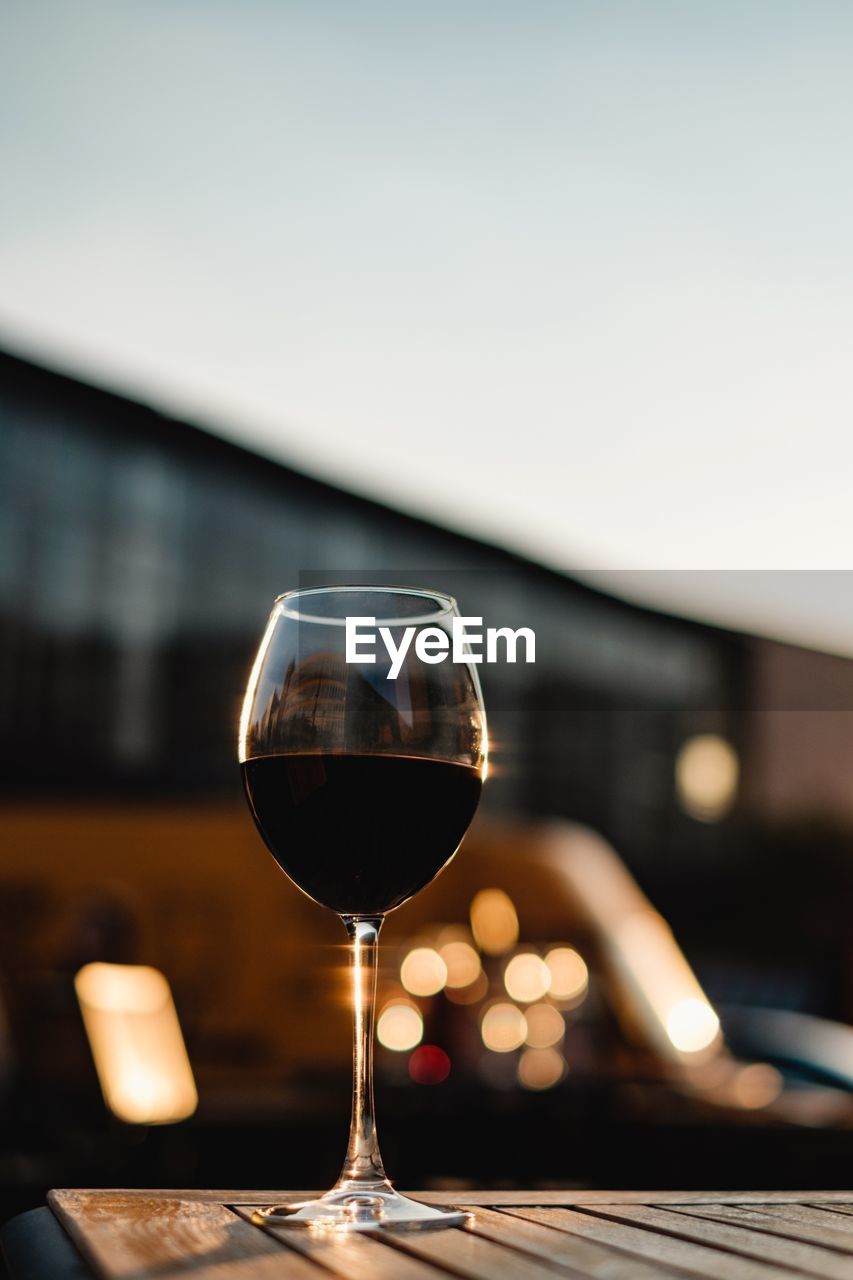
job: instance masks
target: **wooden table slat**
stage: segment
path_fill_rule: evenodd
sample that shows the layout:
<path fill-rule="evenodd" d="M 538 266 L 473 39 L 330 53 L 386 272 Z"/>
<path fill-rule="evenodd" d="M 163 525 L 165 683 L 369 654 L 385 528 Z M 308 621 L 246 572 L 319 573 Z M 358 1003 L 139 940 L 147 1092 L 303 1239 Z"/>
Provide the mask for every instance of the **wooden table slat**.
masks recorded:
<path fill-rule="evenodd" d="M 467 1280 L 555 1280 L 555 1271 L 552 1267 L 534 1260 L 530 1256 L 505 1247 L 466 1228 L 453 1228 L 437 1231 L 414 1232 L 388 1235 L 387 1240 L 395 1250 L 412 1255 Z"/>
<path fill-rule="evenodd" d="M 808 1197 L 809 1201 L 809 1206 L 821 1211 L 846 1216 L 853 1216 L 853 1206 L 836 1200 L 828 1200 L 822 1203 L 815 1203 L 813 1195 Z"/>
<path fill-rule="evenodd" d="M 839 1227 L 833 1223 L 831 1215 L 804 1205 L 778 1206 L 754 1206 L 719 1205 L 679 1207 L 676 1212 L 744 1226 L 779 1237 L 815 1244 L 853 1254 L 853 1217 L 845 1222 L 842 1215 L 838 1215 Z"/>
<path fill-rule="evenodd" d="M 177 1200 L 118 1197 L 108 1199 L 83 1192 L 51 1192 L 48 1203 L 97 1277 L 112 1280 L 120 1276 L 122 1280 L 172 1280 L 190 1275 L 196 1280 L 248 1280 L 322 1280 L 324 1274 L 314 1263 L 294 1254 L 286 1270 L 282 1268 L 282 1247 L 222 1205 Z"/>
<path fill-rule="evenodd" d="M 477 1208 L 473 1230 L 498 1242 L 538 1257 L 547 1262 L 569 1269 L 571 1273 L 598 1280 L 665 1280 L 666 1276 L 682 1275 L 678 1271 L 662 1268 L 660 1263 L 651 1264 L 591 1240 L 583 1239 L 540 1222 L 534 1222 L 500 1210 Z"/>
<path fill-rule="evenodd" d="M 696 1216 L 685 1210 L 647 1206 L 621 1206 L 596 1210 L 618 1220 L 690 1241 L 723 1249 L 760 1261 L 773 1262 L 777 1267 L 830 1280 L 851 1280 L 852 1267 L 849 1260 L 815 1245 L 783 1240 L 776 1236 L 765 1235 L 747 1227 Z"/>
<path fill-rule="evenodd" d="M 778 1267 L 723 1251 L 703 1243 L 694 1242 L 653 1231 L 641 1226 L 618 1221 L 592 1212 L 567 1209 L 539 1209 L 521 1208 L 507 1211 L 521 1217 L 541 1222 L 642 1258 L 708 1280 L 780 1280 Z"/>

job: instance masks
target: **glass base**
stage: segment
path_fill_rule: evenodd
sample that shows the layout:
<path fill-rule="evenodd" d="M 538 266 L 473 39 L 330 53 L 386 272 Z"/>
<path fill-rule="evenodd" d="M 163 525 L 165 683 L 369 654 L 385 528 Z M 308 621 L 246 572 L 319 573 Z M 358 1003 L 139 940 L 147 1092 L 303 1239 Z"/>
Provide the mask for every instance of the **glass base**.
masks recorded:
<path fill-rule="evenodd" d="M 252 1217 L 254 1224 L 268 1228 L 330 1230 L 338 1232 L 390 1230 L 413 1231 L 465 1226 L 473 1215 L 455 1208 L 444 1208 L 423 1203 L 397 1193 L 388 1183 L 373 1187 L 339 1186 L 316 1200 L 254 1210 Z"/>

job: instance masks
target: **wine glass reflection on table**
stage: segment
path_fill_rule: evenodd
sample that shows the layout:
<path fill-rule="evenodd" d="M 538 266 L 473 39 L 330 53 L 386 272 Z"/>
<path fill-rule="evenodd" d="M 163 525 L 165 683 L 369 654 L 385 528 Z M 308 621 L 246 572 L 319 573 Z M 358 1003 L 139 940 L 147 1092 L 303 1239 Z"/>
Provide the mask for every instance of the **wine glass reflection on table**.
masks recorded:
<path fill-rule="evenodd" d="M 277 598 L 251 673 L 241 716 L 239 753 L 247 799 L 260 834 L 279 865 L 306 895 L 340 915 L 350 938 L 353 981 L 353 1093 L 351 1126 L 345 1164 L 335 1186 L 318 1200 L 260 1210 L 254 1217 L 263 1225 L 330 1227 L 342 1230 L 434 1228 L 461 1225 L 468 1215 L 411 1200 L 395 1191 L 384 1170 L 377 1141 L 373 1099 L 373 1032 L 379 931 L 385 915 L 425 887 L 452 859 L 476 810 L 486 770 L 487 743 L 484 705 L 474 664 L 436 658 L 458 612 L 454 599 L 438 593 L 405 588 L 352 586 L 297 590 Z M 397 679 L 389 679 L 390 662 L 381 643 L 372 651 L 376 661 L 346 662 L 346 618 L 375 619 L 399 648 L 408 627 L 414 629 Z M 415 646 L 415 634 L 434 630 L 433 643 Z"/>

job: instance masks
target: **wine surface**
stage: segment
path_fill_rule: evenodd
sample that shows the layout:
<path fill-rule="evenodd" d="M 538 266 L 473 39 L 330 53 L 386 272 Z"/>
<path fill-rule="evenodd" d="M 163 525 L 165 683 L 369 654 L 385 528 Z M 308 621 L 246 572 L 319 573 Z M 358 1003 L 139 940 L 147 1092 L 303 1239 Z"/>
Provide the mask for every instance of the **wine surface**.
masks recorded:
<path fill-rule="evenodd" d="M 306 753 L 256 757 L 242 764 L 244 783 L 251 810 L 264 841 L 283 870 L 313 900 L 343 915 L 380 915 L 400 905 L 430 882 L 451 858 L 466 831 L 476 809 L 483 783 L 478 770 L 464 764 L 389 755 L 323 754 Z"/>

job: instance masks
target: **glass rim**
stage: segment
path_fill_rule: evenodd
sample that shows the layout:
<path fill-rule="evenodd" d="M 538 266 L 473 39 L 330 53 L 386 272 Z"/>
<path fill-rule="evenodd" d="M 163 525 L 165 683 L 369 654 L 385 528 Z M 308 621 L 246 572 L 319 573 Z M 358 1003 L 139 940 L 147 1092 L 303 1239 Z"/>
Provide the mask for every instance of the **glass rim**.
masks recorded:
<path fill-rule="evenodd" d="M 313 614 L 293 605 L 294 601 L 309 596 L 343 594 L 358 594 L 395 595 L 421 598 L 442 606 L 423 616 L 392 617 L 376 617 L 375 625 L 395 626 L 420 625 L 436 621 L 450 614 L 458 614 L 458 606 L 455 598 L 445 593 L 417 587 L 353 584 L 293 589 L 276 597 L 274 603 L 274 611 L 294 620 L 312 624 L 346 626 L 346 617 L 330 617 Z"/>

